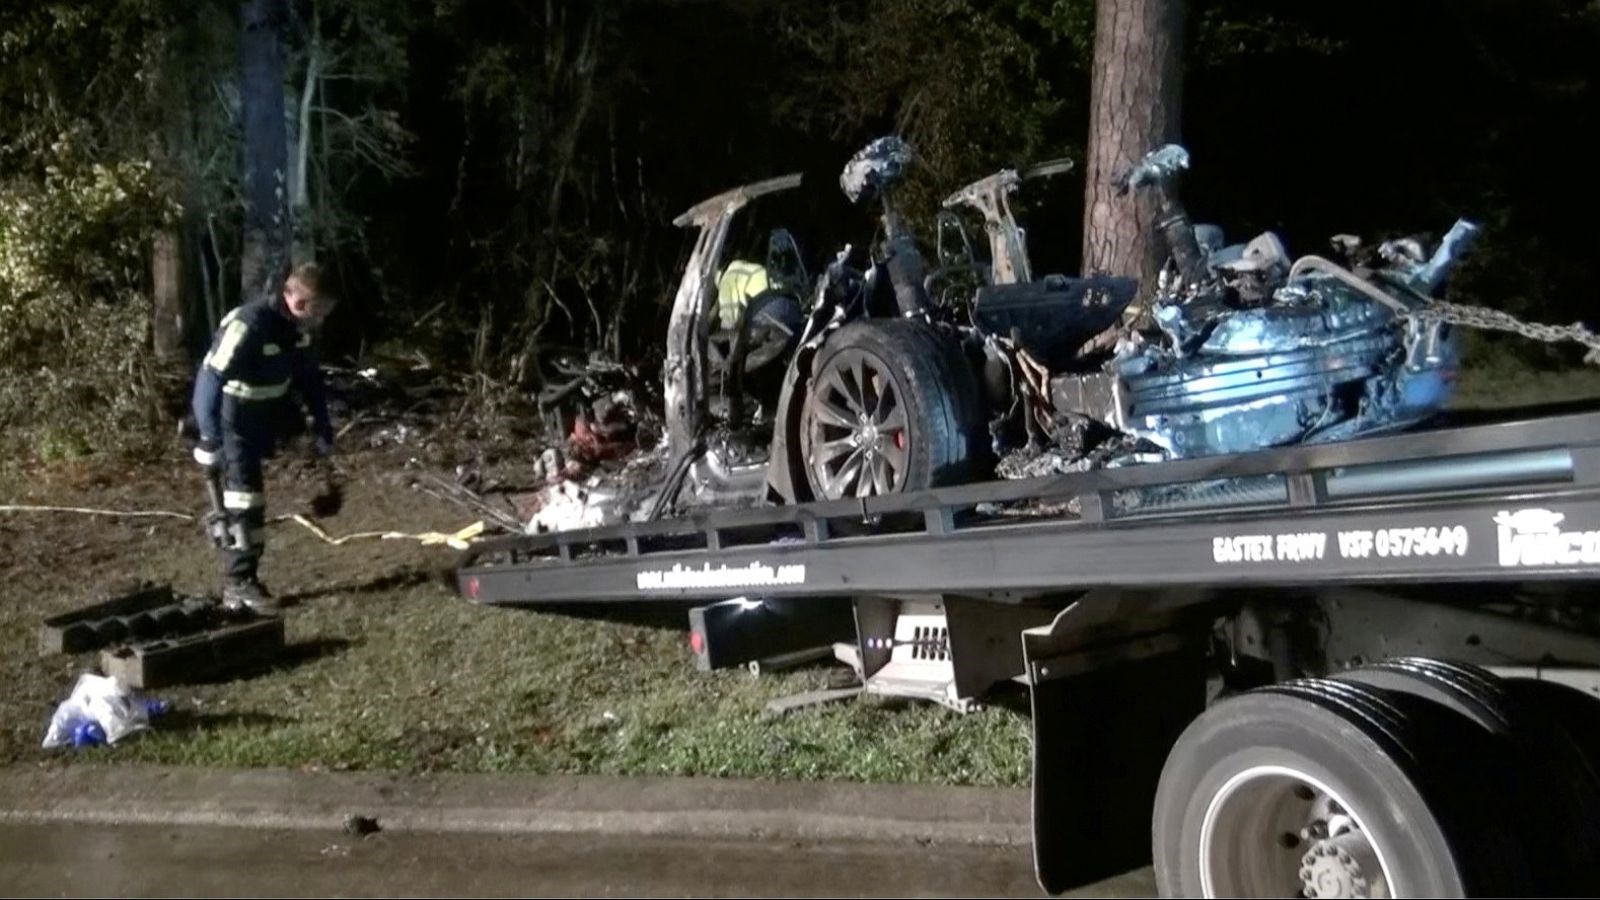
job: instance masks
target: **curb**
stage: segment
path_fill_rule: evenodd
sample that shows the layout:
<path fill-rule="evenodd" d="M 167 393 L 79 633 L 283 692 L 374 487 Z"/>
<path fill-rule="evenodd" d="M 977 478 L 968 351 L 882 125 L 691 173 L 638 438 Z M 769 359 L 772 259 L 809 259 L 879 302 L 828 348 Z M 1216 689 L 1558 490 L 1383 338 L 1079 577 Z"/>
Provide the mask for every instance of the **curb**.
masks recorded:
<path fill-rule="evenodd" d="M 594 833 L 748 840 L 868 841 L 894 843 L 1027 846 L 1031 838 L 1028 793 L 1016 789 L 852 784 L 832 782 L 771 782 L 701 778 L 625 778 L 565 776 L 438 775 L 308 772 L 276 769 L 234 770 L 141 766 L 70 765 L 62 767 L 0 768 L 0 822 L 226 827 L 299 830 L 341 830 L 350 816 L 372 817 L 383 830 L 432 833 L 541 834 Z"/>

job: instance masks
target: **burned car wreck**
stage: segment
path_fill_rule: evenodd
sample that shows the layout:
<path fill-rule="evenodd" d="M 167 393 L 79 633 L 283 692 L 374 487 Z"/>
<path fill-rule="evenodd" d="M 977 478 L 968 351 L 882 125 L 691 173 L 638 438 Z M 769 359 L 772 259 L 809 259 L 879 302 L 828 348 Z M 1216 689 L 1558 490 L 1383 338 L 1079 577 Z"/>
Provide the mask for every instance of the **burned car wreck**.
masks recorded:
<path fill-rule="evenodd" d="M 530 532 L 651 519 L 702 508 L 862 497 L 967 482 L 1230 453 L 1286 444 L 1341 440 L 1417 425 L 1449 400 L 1460 356 L 1452 326 L 1429 313 L 1434 296 L 1478 229 L 1460 220 L 1433 249 L 1412 238 L 1366 247 L 1353 237 L 1338 236 L 1329 255 L 1291 258 L 1275 234 L 1229 246 L 1218 227 L 1193 223 L 1178 197 L 1178 179 L 1190 167 L 1187 151 L 1175 145 L 1155 149 L 1120 179 L 1121 190 L 1153 192 L 1170 257 L 1155 286 L 1111 275 L 1036 275 L 1010 199 L 1024 185 L 1070 170 L 1067 160 L 994 173 L 949 195 L 936 221 L 937 251 L 930 268 L 896 200 L 915 158 L 907 144 L 889 136 L 869 144 L 845 166 L 839 185 L 854 203 L 875 207 L 882 239 L 860 260 L 849 244 L 813 279 L 788 231 L 771 232 L 765 261 L 725 260 L 731 221 L 754 200 L 801 186 L 799 174 L 747 185 L 701 202 L 674 222 L 697 233 L 672 306 L 663 374 L 662 439 L 612 472 L 555 480 L 535 503 Z M 983 253 L 967 225 L 981 221 Z"/>
<path fill-rule="evenodd" d="M 1263 447 L 1346 439 L 1411 426 L 1436 413 L 1449 399 L 1460 358 L 1452 326 L 1424 315 L 1433 296 L 1478 231 L 1473 224 L 1458 220 L 1430 256 L 1415 239 L 1389 241 L 1366 253 L 1356 238 L 1341 235 L 1332 242 L 1340 261 L 1310 254 L 1292 261 L 1277 236 L 1267 232 L 1242 245 L 1222 246 L 1220 228 L 1192 224 L 1173 187 L 1189 159 L 1181 147 L 1169 146 L 1153 153 L 1123 179 L 1124 188 L 1154 190 L 1160 199 L 1160 229 L 1172 253 L 1147 307 L 1155 329 L 1129 329 L 1098 373 L 1058 377 L 1051 382 L 1051 414 L 1084 417 L 1147 445 L 1159 459 L 1243 452 Z"/>

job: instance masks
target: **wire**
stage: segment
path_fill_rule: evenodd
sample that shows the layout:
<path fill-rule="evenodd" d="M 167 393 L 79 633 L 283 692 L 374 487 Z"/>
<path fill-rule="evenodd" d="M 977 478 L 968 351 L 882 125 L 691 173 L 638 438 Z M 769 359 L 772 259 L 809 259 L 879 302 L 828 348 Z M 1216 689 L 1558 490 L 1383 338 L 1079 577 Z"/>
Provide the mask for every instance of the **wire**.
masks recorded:
<path fill-rule="evenodd" d="M 196 517 L 192 515 L 178 512 L 159 510 L 137 510 L 133 511 L 72 507 L 27 505 L 12 505 L 0 505 L 0 512 L 37 512 L 70 513 L 118 517 L 161 517 L 174 518 L 187 521 L 195 521 Z"/>
<path fill-rule="evenodd" d="M 339 546 L 352 541 L 374 539 L 399 539 L 416 540 L 425 545 L 445 544 L 456 549 L 463 549 L 485 529 L 482 520 L 452 533 L 430 532 L 414 533 L 395 531 L 361 532 L 334 538 L 309 518 L 298 514 L 274 516 L 268 519 L 268 524 L 291 521 L 309 530 L 322 541 L 333 546 Z M 16 512 L 66 513 L 120 517 L 156 517 L 173 518 L 185 521 L 196 521 L 196 516 L 179 512 L 159 510 L 136 510 L 132 511 L 74 507 L 9 504 L 0 506 L 0 513 Z"/>

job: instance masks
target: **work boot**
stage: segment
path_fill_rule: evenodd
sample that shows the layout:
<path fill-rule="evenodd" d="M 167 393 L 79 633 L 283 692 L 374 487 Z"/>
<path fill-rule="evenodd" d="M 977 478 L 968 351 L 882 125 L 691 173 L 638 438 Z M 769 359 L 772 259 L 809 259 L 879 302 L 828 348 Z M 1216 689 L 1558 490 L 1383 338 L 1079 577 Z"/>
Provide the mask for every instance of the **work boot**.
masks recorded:
<path fill-rule="evenodd" d="M 227 581 L 223 593 L 223 608 L 231 612 L 241 612 L 246 611 L 259 615 L 276 615 L 279 610 L 278 605 L 267 590 L 255 578 L 234 578 Z"/>

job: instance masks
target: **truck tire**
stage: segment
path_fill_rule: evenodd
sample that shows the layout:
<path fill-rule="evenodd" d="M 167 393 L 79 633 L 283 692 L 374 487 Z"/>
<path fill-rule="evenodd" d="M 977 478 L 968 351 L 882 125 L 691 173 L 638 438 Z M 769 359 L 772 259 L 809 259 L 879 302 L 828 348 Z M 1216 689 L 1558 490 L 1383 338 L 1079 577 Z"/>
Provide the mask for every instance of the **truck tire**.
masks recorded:
<path fill-rule="evenodd" d="M 1411 694 L 1438 703 L 1467 718 L 1493 734 L 1503 736 L 1510 734 L 1515 713 L 1512 708 L 1514 702 L 1503 684 L 1491 673 L 1478 667 L 1416 657 L 1390 659 L 1341 672 L 1331 677 L 1336 679 L 1363 683 L 1380 689 Z"/>
<path fill-rule="evenodd" d="M 1171 750 L 1158 785 L 1152 824 L 1153 854 L 1159 890 L 1163 896 L 1412 896 L 1457 897 L 1510 891 L 1523 856 L 1521 840 L 1505 826 L 1508 793 L 1494 769 L 1481 764 L 1492 744 L 1487 733 L 1473 722 L 1430 701 L 1350 682 L 1321 679 L 1290 682 L 1253 691 L 1216 703 L 1189 726 Z"/>
<path fill-rule="evenodd" d="M 1506 686 L 1518 700 L 1541 711 L 1551 719 L 1572 744 L 1582 761 L 1585 779 L 1594 791 L 1600 794 L 1600 698 L 1564 684 L 1532 678 L 1505 678 Z M 1592 815 L 1600 817 L 1600 802 L 1589 808 Z"/>
<path fill-rule="evenodd" d="M 1558 888 L 1568 896 L 1600 896 L 1600 875 L 1592 861 L 1593 848 L 1600 847 L 1600 698 L 1564 684 L 1530 678 L 1508 678 L 1503 681 L 1513 697 L 1526 707 L 1542 715 L 1555 734 L 1551 739 L 1557 750 L 1557 763 L 1546 774 L 1555 787 L 1540 794 L 1534 801 L 1552 801 L 1579 818 L 1574 823 L 1569 820 L 1569 832 L 1562 835 L 1566 846 L 1576 848 L 1580 860 L 1569 869 L 1571 878 Z"/>
<path fill-rule="evenodd" d="M 1593 848 L 1600 845 L 1600 824 L 1595 817 L 1600 807 L 1600 791 L 1582 747 L 1561 723 L 1571 720 L 1570 710 L 1561 708 L 1549 688 L 1570 692 L 1600 713 L 1600 703 L 1592 703 L 1564 686 L 1532 681 L 1526 687 L 1500 678 L 1482 667 L 1433 659 L 1412 657 L 1387 660 L 1337 674 L 1335 679 L 1356 681 L 1387 691 L 1405 693 L 1440 704 L 1479 725 L 1493 740 L 1496 759 L 1482 759 L 1483 766 L 1498 766 L 1510 783 L 1511 817 L 1506 824 L 1533 839 L 1524 842 L 1529 854 L 1526 882 L 1518 886 L 1521 892 L 1544 896 L 1590 896 L 1600 892 L 1600 881 L 1589 861 Z"/>
<path fill-rule="evenodd" d="M 903 319 L 868 319 L 841 327 L 819 351 L 801 410 L 799 431 L 805 479 L 815 499 L 826 500 L 907 492 L 969 480 L 979 448 L 976 425 L 980 425 L 975 375 L 954 343 L 925 322 Z"/>

